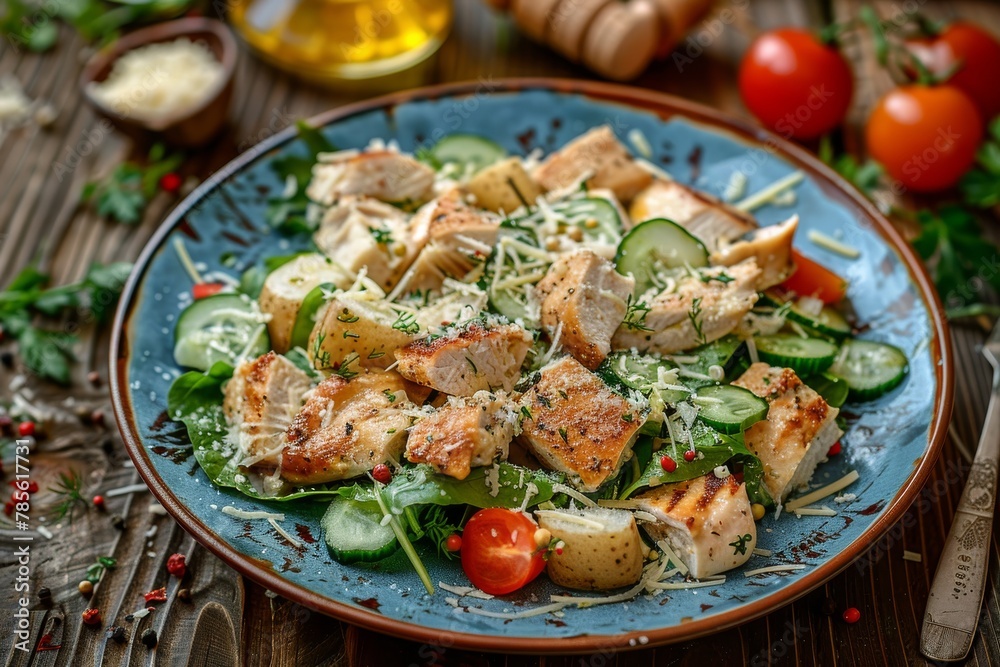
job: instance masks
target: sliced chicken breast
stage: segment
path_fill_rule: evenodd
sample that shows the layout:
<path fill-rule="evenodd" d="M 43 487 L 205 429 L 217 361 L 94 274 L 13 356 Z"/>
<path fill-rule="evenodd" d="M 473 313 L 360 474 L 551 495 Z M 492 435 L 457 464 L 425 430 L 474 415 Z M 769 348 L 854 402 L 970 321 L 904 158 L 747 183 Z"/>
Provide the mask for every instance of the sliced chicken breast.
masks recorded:
<path fill-rule="evenodd" d="M 605 125 L 593 129 L 575 139 L 548 157 L 532 174 L 545 190 L 554 190 L 569 186 L 585 178 L 588 188 L 606 188 L 611 190 L 620 201 L 629 201 L 652 181 L 652 175 L 636 163 L 626 149 L 617 139 L 609 126 Z"/>
<path fill-rule="evenodd" d="M 635 224 L 653 218 L 666 218 L 682 226 L 704 243 L 709 252 L 715 252 L 724 244 L 734 241 L 757 227 L 753 218 L 729 206 L 708 194 L 689 187 L 675 181 L 657 180 L 636 196 L 629 210 L 631 219 Z"/>
<path fill-rule="evenodd" d="M 541 323 L 554 339 L 558 336 L 558 342 L 583 365 L 592 370 L 597 368 L 611 350 L 611 339 L 627 313 L 627 302 L 631 298 L 635 282 L 633 278 L 619 275 L 611 262 L 598 256 L 590 250 L 583 249 L 562 255 L 552 265 L 545 276 L 535 287 L 536 298 L 540 305 Z"/>
<path fill-rule="evenodd" d="M 768 417 L 749 428 L 744 434 L 746 445 L 761 461 L 765 471 L 764 482 L 773 499 L 780 504 L 794 490 L 808 484 L 818 463 L 825 458 L 830 448 L 844 434 L 835 422 L 840 410 L 831 406 L 816 392 L 804 384 L 792 369 L 772 367 L 765 363 L 755 363 L 732 384 L 748 389 L 769 402 Z"/>
<path fill-rule="evenodd" d="M 473 208 L 464 202 L 457 191 L 453 191 L 427 204 L 418 211 L 410 222 L 410 248 L 420 248 L 419 254 L 404 279 L 403 292 L 440 289 L 446 278 L 461 279 L 475 267 L 487 259 L 496 241 L 500 219 L 493 215 Z"/>
<path fill-rule="evenodd" d="M 514 156 L 498 162 L 485 168 L 473 176 L 466 185 L 466 190 L 474 197 L 476 206 L 495 212 L 511 213 L 527 204 L 532 205 L 543 192 L 542 186 L 525 171 L 521 158 Z"/>
<path fill-rule="evenodd" d="M 639 507 L 657 518 L 659 522 L 644 524 L 645 531 L 656 541 L 664 540 L 689 570 L 692 577 L 700 579 L 728 571 L 745 563 L 751 556 L 757 540 L 756 527 L 745 485 L 731 475 L 722 479 L 711 473 L 687 481 L 660 485 L 635 497 Z"/>
<path fill-rule="evenodd" d="M 491 465 L 494 460 L 505 460 L 518 422 L 516 407 L 505 393 L 480 391 L 468 398 L 451 396 L 447 403 L 428 416 L 422 417 L 410 428 L 406 449 L 406 458 L 411 462 L 429 464 L 442 473 L 460 480 L 466 478 L 474 467 Z"/>
<path fill-rule="evenodd" d="M 318 249 L 334 261 L 355 274 L 365 267 L 369 277 L 387 291 L 392 289 L 416 257 L 419 247 L 413 245 L 410 238 L 406 217 L 399 209 L 372 199 L 351 197 L 344 200 L 328 210 L 313 238 Z"/>
<path fill-rule="evenodd" d="M 328 162 L 321 161 L 313 167 L 312 179 L 307 189 L 307 195 L 312 201 L 329 206 L 344 196 L 367 196 L 386 202 L 400 203 L 428 201 L 433 195 L 435 172 L 428 166 L 400 153 L 384 150 L 374 150 L 353 154 L 348 153 L 334 154 Z"/>
<path fill-rule="evenodd" d="M 412 341 L 419 328 L 415 321 L 415 316 L 393 308 L 387 300 L 369 298 L 366 292 L 357 293 L 341 292 L 334 295 L 318 313 L 316 323 L 310 335 L 308 353 L 316 368 L 321 370 L 339 368 L 342 362 L 357 357 L 356 363 L 361 367 L 386 368 L 394 363 L 393 352 L 398 348 Z"/>
<path fill-rule="evenodd" d="M 649 310 L 638 326 L 620 326 L 612 340 L 612 348 L 621 350 L 636 349 L 641 352 L 655 352 L 666 354 L 687 350 L 720 338 L 736 328 L 758 299 L 756 285 L 761 273 L 752 259 L 732 267 L 715 267 L 704 269 L 696 276 L 684 276 L 673 288 L 669 288 L 648 301 Z"/>
<path fill-rule="evenodd" d="M 362 374 L 350 380 L 334 375 L 323 381 L 314 389 L 286 431 L 287 443 L 281 455 L 281 477 L 295 484 L 317 484 L 351 478 L 362 474 L 381 463 L 398 462 L 405 446 L 407 430 L 412 421 L 407 413 L 414 408 L 407 391 L 416 391 L 418 399 L 426 394 L 406 383 L 398 373 L 377 371 Z"/>
<path fill-rule="evenodd" d="M 791 275 L 795 268 L 792 259 L 792 249 L 794 237 L 798 224 L 798 216 L 794 215 L 788 220 L 778 224 L 760 228 L 749 233 L 741 239 L 731 244 L 724 244 L 710 256 L 710 264 L 715 265 L 731 266 L 752 258 L 761 270 L 761 274 L 756 283 L 757 290 L 762 291 L 782 282 Z"/>
<path fill-rule="evenodd" d="M 522 396 L 522 434 L 530 449 L 544 466 L 565 473 L 576 487 L 586 492 L 594 491 L 617 473 L 621 466 L 631 455 L 631 445 L 647 414 L 609 389 L 602 380 L 572 357 L 564 357 L 541 369 L 538 382 Z"/>
<path fill-rule="evenodd" d="M 325 256 L 311 253 L 302 255 L 273 271 L 266 278 L 259 299 L 260 308 L 263 313 L 270 315 L 268 322 L 268 330 L 273 349 L 281 354 L 290 348 L 290 341 L 296 318 L 305 298 L 313 289 L 322 284 L 329 283 L 338 288 L 345 289 L 351 285 L 355 278 L 353 274 L 342 266 Z"/>
<path fill-rule="evenodd" d="M 399 373 L 410 380 L 448 394 L 470 397 L 478 391 L 511 390 L 519 378 L 521 365 L 533 341 L 532 335 L 521 326 L 493 316 L 465 322 L 449 327 L 434 335 L 416 340 L 395 350 Z"/>
<path fill-rule="evenodd" d="M 278 465 L 285 442 L 285 432 L 302 405 L 304 396 L 311 386 L 309 376 L 285 358 L 272 351 L 256 359 L 243 361 L 235 370 L 233 377 L 225 386 L 223 407 L 228 421 L 232 427 L 231 436 L 242 455 L 239 459 L 246 465 Z"/>

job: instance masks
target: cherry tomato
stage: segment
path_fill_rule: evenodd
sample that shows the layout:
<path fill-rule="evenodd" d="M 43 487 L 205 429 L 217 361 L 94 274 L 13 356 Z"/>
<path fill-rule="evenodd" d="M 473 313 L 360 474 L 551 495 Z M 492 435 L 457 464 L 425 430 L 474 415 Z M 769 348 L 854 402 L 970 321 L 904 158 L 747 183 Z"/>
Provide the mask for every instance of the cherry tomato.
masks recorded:
<path fill-rule="evenodd" d="M 797 295 L 817 298 L 827 304 L 837 303 L 845 297 L 847 286 L 847 282 L 834 272 L 800 254 L 797 250 L 792 249 L 792 258 L 797 270 L 781 285 L 786 289 L 796 293 Z"/>
<path fill-rule="evenodd" d="M 194 300 L 199 300 L 217 294 L 223 289 L 224 285 L 221 283 L 196 283 L 192 289 L 192 293 Z"/>
<path fill-rule="evenodd" d="M 446 549 L 451 552 L 456 552 L 461 550 L 462 546 L 462 537 L 456 533 L 453 533 L 446 538 L 445 545 Z"/>
<path fill-rule="evenodd" d="M 907 188 L 920 192 L 939 191 L 954 185 L 973 163 L 983 133 L 982 122 L 977 109 L 969 97 L 958 89 L 949 85 L 928 86 L 914 84 L 896 88 L 880 99 L 869 117 L 866 128 L 866 146 L 872 158 L 883 165 L 890 176 Z"/>
<path fill-rule="evenodd" d="M 534 536 L 538 526 L 524 514 L 501 508 L 490 508 L 478 511 L 467 523 L 463 531 L 461 552 L 463 569 L 471 582 L 484 592 L 495 595 L 504 595 L 519 589 L 537 577 L 546 566 L 540 549 L 536 546 Z"/>
<path fill-rule="evenodd" d="M 739 76 L 740 93 L 748 109 L 765 125 L 787 138 L 812 139 L 827 133 L 843 122 L 853 94 L 853 79 L 851 70 L 843 56 L 834 46 L 823 44 L 810 32 L 794 28 L 783 28 L 764 33 L 753 42 L 741 62 Z"/>
<path fill-rule="evenodd" d="M 977 106 L 983 121 L 987 121 L 1000 114 L 1000 88 L 997 84 L 996 67 L 1000 60 L 1000 42 L 992 35 L 974 24 L 959 21 L 949 25 L 938 34 L 930 37 L 915 37 L 907 40 L 906 47 L 933 75 L 941 77 L 955 71 L 947 80 L 948 84 L 957 87 L 968 95 Z"/>

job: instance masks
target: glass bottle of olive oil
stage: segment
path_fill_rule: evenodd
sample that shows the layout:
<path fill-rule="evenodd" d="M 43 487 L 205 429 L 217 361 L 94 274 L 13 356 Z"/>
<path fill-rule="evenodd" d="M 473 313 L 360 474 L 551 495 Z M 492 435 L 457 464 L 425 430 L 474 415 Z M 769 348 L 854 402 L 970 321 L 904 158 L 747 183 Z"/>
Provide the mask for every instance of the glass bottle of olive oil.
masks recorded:
<path fill-rule="evenodd" d="M 341 85 L 385 78 L 404 71 L 425 60 L 438 49 L 450 29 L 453 13 L 452 0 L 228 0 L 230 22 L 242 36 L 265 60 L 300 77 L 328 84 Z"/>

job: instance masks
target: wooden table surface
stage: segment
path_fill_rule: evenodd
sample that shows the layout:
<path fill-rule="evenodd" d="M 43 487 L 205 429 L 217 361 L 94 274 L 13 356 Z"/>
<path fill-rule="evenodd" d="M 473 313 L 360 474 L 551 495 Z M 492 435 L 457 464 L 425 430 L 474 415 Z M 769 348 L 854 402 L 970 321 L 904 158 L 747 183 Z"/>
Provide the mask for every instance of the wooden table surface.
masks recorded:
<path fill-rule="evenodd" d="M 724 665 L 881 665 L 924 664 L 918 650 L 919 630 L 931 577 L 965 478 L 984 415 L 990 374 L 978 350 L 983 334 L 979 329 L 954 327 L 957 390 L 952 436 L 919 501 L 865 558 L 810 595 L 766 617 L 720 634 L 675 646 L 631 652 L 545 659 L 466 653 L 445 645 L 418 645 L 351 627 L 274 596 L 244 579 L 198 545 L 168 517 L 151 513 L 148 492 L 108 499 L 108 513 L 84 512 L 71 524 L 52 526 L 52 540 L 37 539 L 33 547 L 33 591 L 45 585 L 54 597 L 49 608 L 32 599 L 32 645 L 45 633 L 62 649 L 28 654 L 13 649 L 13 594 L 1 595 L 0 657 L 14 665 L 184 665 L 588 665 L 699 664 Z M 64 26 L 58 48 L 44 55 L 17 53 L 4 41 L 0 48 L 0 74 L 14 74 L 31 97 L 48 101 L 59 113 L 53 128 L 25 127 L 0 140 L 0 286 L 32 260 L 51 273 L 56 285 L 81 278 L 91 262 L 134 259 L 175 200 L 159 194 L 139 226 L 106 223 L 77 204 L 83 185 L 130 155 L 131 145 L 115 133 L 103 132 L 77 89 L 82 43 Z M 73 467 L 85 475 L 85 496 L 138 481 L 114 428 L 105 382 L 95 388 L 84 378 L 95 369 L 107 380 L 108 331 L 84 327 L 73 389 L 66 390 L 27 378 L 36 404 L 49 411 L 55 426 L 31 458 L 35 476 L 43 490 L 33 498 L 34 513 L 42 514 L 56 499 L 46 490 L 56 473 Z M 720 0 L 719 6 L 734 9 L 734 22 L 718 25 L 707 49 L 680 72 L 669 61 L 655 65 L 636 83 L 743 115 L 734 81 L 737 59 L 756 30 L 788 24 L 811 26 L 855 16 L 860 3 L 853 0 L 815 3 L 774 0 Z M 184 172 L 204 179 L 242 150 L 294 121 L 355 98 L 308 87 L 242 53 L 239 64 L 231 130 L 212 147 L 187 159 Z M 515 33 L 509 22 L 473 0 L 457 0 L 456 22 L 427 83 L 522 75 L 591 76 Z M 141 607 L 141 594 L 163 583 L 165 559 L 175 551 L 187 554 L 193 576 L 191 603 L 172 600 L 150 617 L 129 626 L 132 641 L 120 645 L 79 621 L 88 604 L 76 587 L 97 555 L 113 555 L 120 565 L 99 584 L 93 600 L 110 626 Z M 871 44 L 864 39 L 847 48 L 857 71 L 856 100 L 842 143 L 849 151 L 860 152 L 858 123 L 890 80 L 873 65 Z M 994 528 L 989 591 L 969 665 L 1000 664 L 1000 541 Z M 985 2 L 939 2 L 879 3 L 887 16 L 907 4 L 920 5 L 934 17 L 963 16 L 1000 33 L 1000 6 Z M 0 516 L 0 582 L 9 587 L 17 570 L 11 520 Z M 848 626 L 827 611 L 860 608 L 862 621 Z M 151 653 L 137 638 L 147 626 L 156 629 L 161 644 Z M 114 530 L 108 517 L 114 512 L 125 517 L 125 531 Z M 923 563 L 903 561 L 903 549 L 922 554 Z M 77 417 L 103 411 L 102 425 Z M 15 374 L 1 367 L 3 392 Z"/>

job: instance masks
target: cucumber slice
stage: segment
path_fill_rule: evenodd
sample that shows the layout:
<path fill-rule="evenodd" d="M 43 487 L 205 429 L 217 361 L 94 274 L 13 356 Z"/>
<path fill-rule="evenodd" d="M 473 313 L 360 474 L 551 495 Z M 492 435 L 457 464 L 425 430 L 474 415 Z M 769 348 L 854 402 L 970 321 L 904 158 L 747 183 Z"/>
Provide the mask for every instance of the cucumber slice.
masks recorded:
<path fill-rule="evenodd" d="M 817 316 L 813 316 L 805 313 L 793 305 L 789 310 L 787 316 L 789 320 L 794 321 L 823 335 L 829 336 L 840 341 L 850 336 L 852 329 L 842 314 L 830 307 L 824 307 Z"/>
<path fill-rule="evenodd" d="M 721 432 L 729 435 L 739 433 L 756 423 L 766 418 L 769 406 L 766 400 L 743 388 L 731 385 L 717 385 L 698 388 L 694 401 L 700 408 L 698 416 L 704 423 Z"/>
<path fill-rule="evenodd" d="M 371 562 L 381 560 L 393 554 L 399 545 L 391 526 L 381 524 L 384 515 L 375 503 L 362 503 L 348 498 L 336 497 L 320 521 L 327 547 L 332 557 L 340 563 Z"/>
<path fill-rule="evenodd" d="M 804 383 L 822 396 L 829 406 L 840 408 L 846 401 L 849 394 L 849 388 L 847 382 L 841 378 L 831 375 L 828 371 L 820 374 L 803 379 Z"/>
<path fill-rule="evenodd" d="M 196 301 L 181 313 L 176 325 L 174 356 L 178 364 L 205 371 L 218 361 L 234 364 L 239 356 L 255 357 L 265 353 L 271 348 L 267 330 L 255 302 L 243 295 L 233 294 L 220 294 Z"/>
<path fill-rule="evenodd" d="M 695 389 L 702 386 L 714 385 L 720 382 L 709 378 L 712 366 L 720 366 L 723 370 L 723 378 L 719 381 L 731 380 L 740 375 L 747 365 L 743 363 L 748 357 L 746 342 L 731 334 L 717 340 L 676 356 L 681 369 L 680 379 L 685 385 Z M 689 361 L 683 358 L 688 356 L 696 361 Z"/>
<path fill-rule="evenodd" d="M 512 322 L 519 319 L 527 325 L 531 325 L 532 323 L 528 315 L 528 307 L 524 295 L 507 289 L 500 289 L 496 290 L 490 290 L 488 294 L 489 303 L 496 312 L 506 317 Z"/>
<path fill-rule="evenodd" d="M 903 352 L 894 346 L 879 342 L 860 340 L 848 340 L 844 344 L 834 363 L 829 370 L 830 374 L 842 379 L 846 382 L 849 388 L 849 399 L 855 401 L 866 401 L 875 399 L 889 392 L 900 384 L 908 372 L 908 362 Z"/>
<path fill-rule="evenodd" d="M 296 317 L 290 338 L 290 349 L 297 347 L 307 349 L 310 335 L 316 323 L 316 314 L 325 303 L 324 292 L 329 293 L 336 287 L 331 283 L 324 283 L 312 289 L 303 300 Z"/>
<path fill-rule="evenodd" d="M 587 197 L 560 202 L 551 206 L 554 212 L 567 219 L 570 223 L 580 227 L 584 235 L 595 240 L 608 240 L 612 243 L 618 243 L 623 233 L 623 226 L 617 210 L 608 200 L 598 197 Z"/>
<path fill-rule="evenodd" d="M 695 268 L 708 266 L 708 253 L 704 245 L 682 227 L 669 220 L 658 218 L 642 222 L 627 233 L 619 244 L 615 260 L 617 270 L 624 275 L 631 273 L 636 281 L 635 294 L 641 295 L 651 288 L 658 286 L 658 273 L 688 265 Z"/>
<path fill-rule="evenodd" d="M 774 366 L 792 368 L 800 377 L 821 372 L 829 368 L 837 356 L 838 348 L 831 342 L 818 338 L 803 338 L 794 334 L 779 334 L 754 338 L 760 359 Z"/>
<path fill-rule="evenodd" d="M 677 368 L 676 364 L 654 354 L 638 354 L 630 352 L 615 352 L 608 356 L 595 372 L 608 385 L 626 393 L 630 390 L 640 391 L 648 396 L 654 383 L 658 382 L 660 367 L 670 370 Z M 691 392 L 678 389 L 660 389 L 660 396 L 666 403 L 676 403 L 686 399 Z"/>
<path fill-rule="evenodd" d="M 467 134 L 453 134 L 439 140 L 429 152 L 440 164 L 455 163 L 463 165 L 470 165 L 473 172 L 479 171 L 505 157 L 507 153 L 503 148 L 494 142 L 479 136 Z"/>

